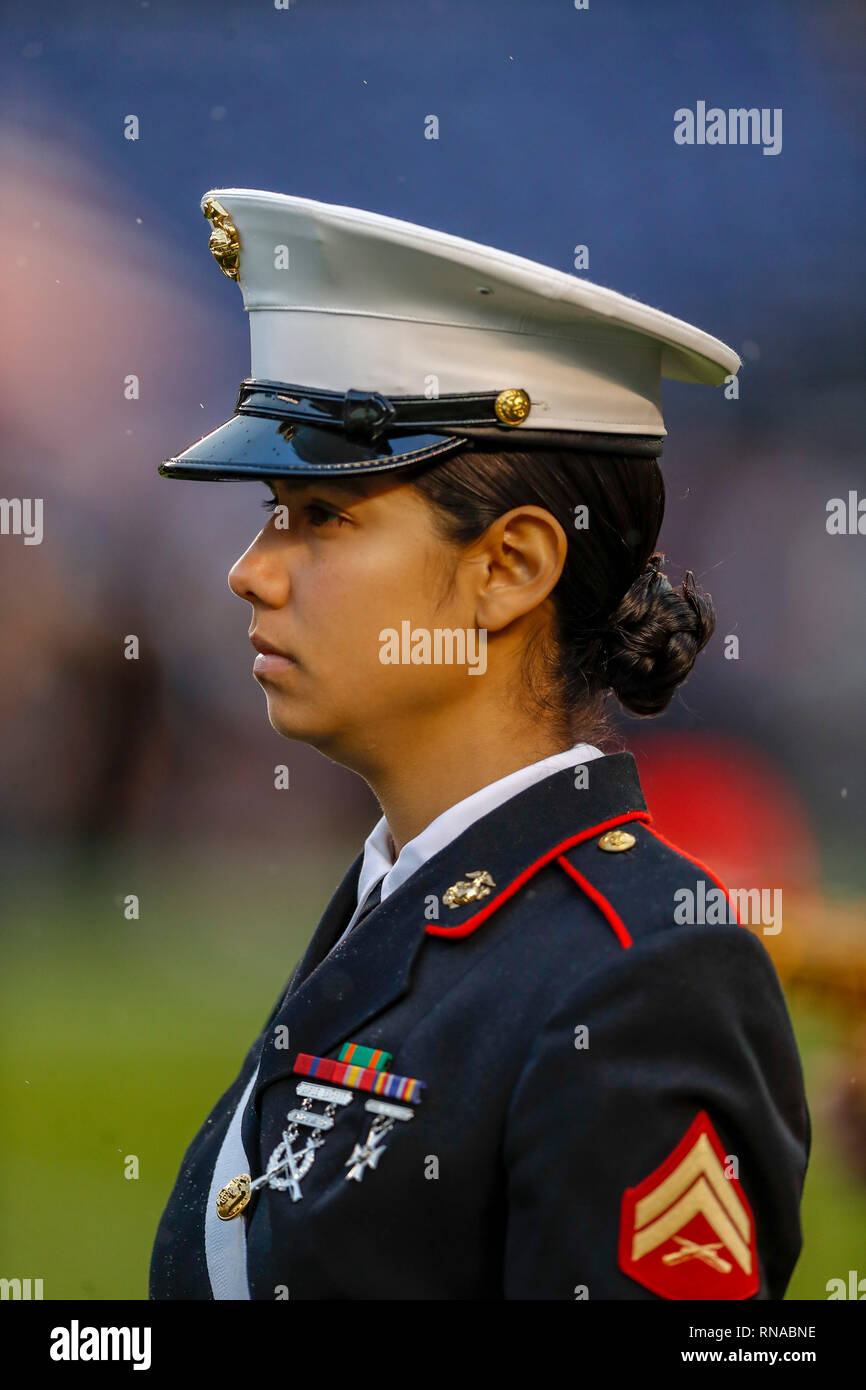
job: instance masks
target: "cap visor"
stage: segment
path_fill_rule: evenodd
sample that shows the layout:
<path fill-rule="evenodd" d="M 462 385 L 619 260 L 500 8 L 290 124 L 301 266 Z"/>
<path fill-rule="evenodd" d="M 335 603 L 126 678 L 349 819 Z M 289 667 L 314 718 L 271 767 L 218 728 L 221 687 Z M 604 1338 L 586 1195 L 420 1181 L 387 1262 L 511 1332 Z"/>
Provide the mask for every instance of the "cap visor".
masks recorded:
<path fill-rule="evenodd" d="M 341 432 L 296 422 L 238 414 L 179 455 L 163 462 L 158 471 L 162 476 L 196 480 L 259 479 L 289 475 L 345 474 L 389 470 L 452 453 L 465 443 L 463 436 L 415 432 L 364 443 L 347 438 Z"/>

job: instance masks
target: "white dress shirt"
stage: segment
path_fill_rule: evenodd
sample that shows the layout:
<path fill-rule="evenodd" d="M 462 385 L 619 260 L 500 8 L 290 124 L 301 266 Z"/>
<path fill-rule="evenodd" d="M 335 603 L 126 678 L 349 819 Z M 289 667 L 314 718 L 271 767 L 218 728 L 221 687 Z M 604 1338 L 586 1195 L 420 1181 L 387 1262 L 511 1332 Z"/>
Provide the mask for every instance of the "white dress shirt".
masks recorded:
<path fill-rule="evenodd" d="M 519 769 L 476 791 L 443 812 L 402 848 L 397 858 L 393 858 L 390 830 L 384 817 L 379 820 L 365 842 L 364 856 L 359 877 L 356 908 L 344 931 L 332 949 L 352 930 L 371 891 L 382 880 L 381 898 L 382 902 L 406 881 L 437 852 L 455 839 L 473 823 L 506 801 L 532 785 L 567 767 L 576 767 L 603 755 L 600 750 L 586 743 L 580 743 L 571 748 Z"/>

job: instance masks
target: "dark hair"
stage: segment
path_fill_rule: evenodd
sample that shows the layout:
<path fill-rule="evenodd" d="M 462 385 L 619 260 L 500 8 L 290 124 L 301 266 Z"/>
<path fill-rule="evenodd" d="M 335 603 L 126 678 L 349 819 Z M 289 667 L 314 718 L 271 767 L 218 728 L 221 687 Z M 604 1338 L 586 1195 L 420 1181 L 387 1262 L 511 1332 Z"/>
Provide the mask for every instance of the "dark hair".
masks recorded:
<path fill-rule="evenodd" d="M 689 571 L 680 589 L 674 589 L 662 571 L 664 555 L 654 552 L 664 513 L 665 491 L 660 467 L 654 458 L 558 451 L 487 454 L 464 452 L 411 476 L 412 485 L 432 504 L 442 536 L 457 545 L 473 542 L 503 513 L 527 502 L 546 508 L 562 524 L 570 544 L 561 576 L 551 595 L 555 614 L 555 643 L 527 653 L 526 678 L 536 700 L 560 715 L 564 730 L 587 737 L 605 731 L 603 709 L 608 690 L 631 712 L 645 717 L 661 712 L 690 673 L 697 655 L 713 633 L 716 617 L 710 597 L 700 594 Z"/>

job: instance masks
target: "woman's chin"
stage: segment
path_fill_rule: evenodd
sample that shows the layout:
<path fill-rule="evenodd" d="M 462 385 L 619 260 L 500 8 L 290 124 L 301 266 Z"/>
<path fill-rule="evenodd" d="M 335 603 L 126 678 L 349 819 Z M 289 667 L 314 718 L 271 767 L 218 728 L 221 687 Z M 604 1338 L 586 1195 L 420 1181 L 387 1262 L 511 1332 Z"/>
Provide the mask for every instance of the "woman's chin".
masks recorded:
<path fill-rule="evenodd" d="M 291 701 L 269 692 L 267 700 L 269 721 L 274 731 L 287 738 L 308 743 L 314 747 L 319 747 L 322 741 L 328 741 L 330 731 L 323 725 L 320 711 L 315 715 Z"/>
<path fill-rule="evenodd" d="M 278 733 L 287 738 L 307 741 L 309 734 L 309 721 L 304 720 L 297 713 L 291 714 L 278 706 L 274 708 L 274 702 L 268 701 L 268 718 L 273 729 Z"/>

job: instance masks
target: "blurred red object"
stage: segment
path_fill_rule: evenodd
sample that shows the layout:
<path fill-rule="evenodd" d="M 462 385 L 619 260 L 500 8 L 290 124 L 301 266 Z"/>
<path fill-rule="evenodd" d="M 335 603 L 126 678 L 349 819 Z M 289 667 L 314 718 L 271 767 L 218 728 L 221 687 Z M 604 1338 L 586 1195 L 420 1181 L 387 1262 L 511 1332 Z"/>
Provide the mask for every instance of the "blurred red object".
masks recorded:
<path fill-rule="evenodd" d="M 644 792 L 657 829 L 681 849 L 708 864 L 730 888 L 783 887 L 805 892 L 819 891 L 820 869 L 815 837 L 799 793 L 773 759 L 745 741 L 715 734 L 659 733 L 628 740 L 637 761 Z"/>

